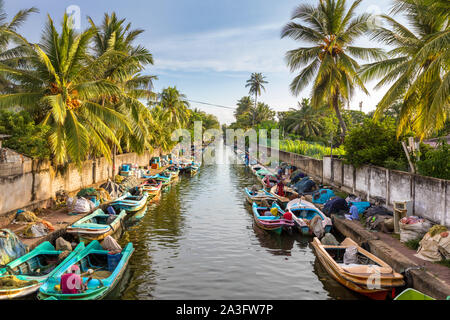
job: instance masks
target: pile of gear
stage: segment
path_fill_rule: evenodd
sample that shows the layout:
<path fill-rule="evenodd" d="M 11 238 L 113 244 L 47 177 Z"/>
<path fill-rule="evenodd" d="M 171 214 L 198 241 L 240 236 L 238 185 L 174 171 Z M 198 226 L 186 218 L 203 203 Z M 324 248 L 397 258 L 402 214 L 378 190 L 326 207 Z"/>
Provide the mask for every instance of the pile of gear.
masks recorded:
<path fill-rule="evenodd" d="M 444 226 L 440 225 L 436 225 L 431 227 L 419 243 L 419 247 L 416 256 L 422 259 L 430 261 L 434 261 L 450 260 L 450 233 L 448 229 Z"/>
<path fill-rule="evenodd" d="M 27 225 L 20 235 L 25 238 L 34 238 L 41 237 L 46 235 L 50 232 L 54 231 L 55 229 L 52 224 L 48 221 L 38 217 L 31 211 L 18 210 L 12 223 L 19 224 L 27 224 Z"/>
<path fill-rule="evenodd" d="M 10 262 L 22 256 L 27 253 L 27 248 L 17 236 L 11 231 L 7 229 L 0 229 L 0 264 L 5 265 Z"/>

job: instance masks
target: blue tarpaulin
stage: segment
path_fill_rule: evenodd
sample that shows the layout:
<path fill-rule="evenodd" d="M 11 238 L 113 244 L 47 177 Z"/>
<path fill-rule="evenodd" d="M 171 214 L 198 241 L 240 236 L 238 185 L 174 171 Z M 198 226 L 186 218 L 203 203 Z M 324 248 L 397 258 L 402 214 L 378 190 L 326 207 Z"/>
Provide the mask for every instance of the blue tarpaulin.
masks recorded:
<path fill-rule="evenodd" d="M 321 189 L 313 193 L 312 201 L 313 203 L 324 204 L 330 199 L 335 196 L 333 190 L 327 189 Z"/>

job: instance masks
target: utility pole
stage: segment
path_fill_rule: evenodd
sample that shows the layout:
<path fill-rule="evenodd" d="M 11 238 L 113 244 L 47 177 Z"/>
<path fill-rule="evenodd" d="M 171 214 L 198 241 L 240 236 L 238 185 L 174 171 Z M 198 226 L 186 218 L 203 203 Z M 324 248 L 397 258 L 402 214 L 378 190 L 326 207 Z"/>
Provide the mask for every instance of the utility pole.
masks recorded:
<path fill-rule="evenodd" d="M 359 104 L 360 112 L 362 112 L 363 103 L 361 100 Z"/>

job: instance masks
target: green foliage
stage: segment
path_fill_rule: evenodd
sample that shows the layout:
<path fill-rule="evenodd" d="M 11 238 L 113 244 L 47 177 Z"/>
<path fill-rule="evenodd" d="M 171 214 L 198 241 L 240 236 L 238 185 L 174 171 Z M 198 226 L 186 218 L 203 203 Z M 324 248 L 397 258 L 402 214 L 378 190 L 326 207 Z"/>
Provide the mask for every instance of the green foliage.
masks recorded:
<path fill-rule="evenodd" d="M 409 240 L 404 243 L 406 247 L 410 248 L 411 249 L 417 251 L 420 245 L 421 238 L 417 238 L 419 239 L 415 239 Z"/>
<path fill-rule="evenodd" d="M 16 113 L 4 110 L 0 110 L 0 134 L 6 134 L 12 136 L 5 141 L 4 141 L 3 145 L 20 153 L 35 159 L 49 159 L 51 154 L 50 148 L 47 139 L 47 135 L 49 130 L 49 126 L 39 125 L 37 126 L 27 111 L 23 111 Z"/>
<path fill-rule="evenodd" d="M 389 166 L 391 169 L 404 170 L 407 163 L 400 141 L 396 137 L 396 127 L 393 119 L 387 117 L 384 121 L 380 122 L 370 119 L 365 119 L 362 125 L 356 126 L 350 130 L 343 144 L 345 152 L 344 158 L 346 162 L 358 167 L 364 164 L 371 164 L 379 166 Z"/>
<path fill-rule="evenodd" d="M 444 179 L 450 180 L 450 150 L 449 146 L 446 141 L 442 140 L 438 145 L 436 149 L 428 148 L 426 150 L 422 150 L 422 159 L 416 163 L 418 171 L 421 175 L 434 177 Z"/>
<path fill-rule="evenodd" d="M 319 159 L 322 159 L 323 157 L 331 154 L 331 148 L 322 145 L 317 143 L 309 143 L 305 141 L 295 140 L 297 141 L 286 140 L 284 141 L 280 141 L 280 150 L 299 154 Z M 342 147 L 338 148 L 333 148 L 333 155 L 343 155 L 344 151 Z"/>

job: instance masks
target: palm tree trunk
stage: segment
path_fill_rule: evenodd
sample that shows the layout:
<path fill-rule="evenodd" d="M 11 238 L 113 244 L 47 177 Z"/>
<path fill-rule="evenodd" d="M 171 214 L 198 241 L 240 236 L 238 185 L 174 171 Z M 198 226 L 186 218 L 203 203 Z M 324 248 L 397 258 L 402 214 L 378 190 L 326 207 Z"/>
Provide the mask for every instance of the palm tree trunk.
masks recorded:
<path fill-rule="evenodd" d="M 334 109 L 340 125 L 341 131 L 341 143 L 343 143 L 344 139 L 345 138 L 347 129 L 344 121 L 343 120 L 339 107 L 339 93 L 336 93 L 333 97 L 333 101 L 332 101 Z"/>
<path fill-rule="evenodd" d="M 255 92 L 255 108 L 253 114 L 252 126 L 256 125 L 255 124 L 255 113 L 257 109 L 257 92 Z"/>

